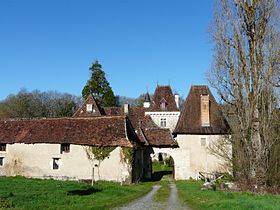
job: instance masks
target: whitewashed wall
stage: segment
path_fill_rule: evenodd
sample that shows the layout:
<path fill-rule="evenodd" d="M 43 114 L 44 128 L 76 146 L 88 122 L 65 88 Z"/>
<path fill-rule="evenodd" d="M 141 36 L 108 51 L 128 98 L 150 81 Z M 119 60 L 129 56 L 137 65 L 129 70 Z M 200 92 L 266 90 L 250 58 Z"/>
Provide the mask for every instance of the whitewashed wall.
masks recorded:
<path fill-rule="evenodd" d="M 145 115 L 150 115 L 155 124 L 159 126 L 159 127 L 161 126 L 160 123 L 162 118 L 166 118 L 166 128 L 169 128 L 172 133 L 175 128 L 177 123 L 177 122 L 179 118 L 180 112 L 145 112 Z"/>
<path fill-rule="evenodd" d="M 191 178 L 197 179 L 199 175 L 199 172 L 227 172 L 231 170 L 224 167 L 224 161 L 218 158 L 209 152 L 208 147 L 212 142 L 217 141 L 217 139 L 223 137 L 219 135 L 178 135 L 176 139 L 179 146 L 179 148 L 153 148 L 155 154 L 158 153 L 167 153 L 173 158 L 175 167 L 175 180 L 183 180 Z M 201 138 L 206 138 L 206 145 L 204 146 L 201 145 Z"/>
<path fill-rule="evenodd" d="M 0 169 L 0 175 L 10 176 L 21 175 L 29 177 L 42 178 L 69 179 L 72 180 L 87 179 L 91 179 L 94 170 L 94 179 L 97 180 L 124 181 L 129 177 L 129 166 L 123 161 L 121 153 L 121 148 L 119 147 L 112 151 L 109 158 L 107 158 L 100 163 L 100 167 L 98 167 L 98 161 L 91 161 L 88 157 L 84 146 L 78 145 L 70 145 L 70 152 L 66 153 L 60 154 L 60 144 L 20 144 L 7 144 L 6 152 L 0 152 L 0 157 L 4 157 L 4 165 Z M 60 165 L 58 170 L 53 170 L 53 158 L 60 158 L 59 165 Z"/>

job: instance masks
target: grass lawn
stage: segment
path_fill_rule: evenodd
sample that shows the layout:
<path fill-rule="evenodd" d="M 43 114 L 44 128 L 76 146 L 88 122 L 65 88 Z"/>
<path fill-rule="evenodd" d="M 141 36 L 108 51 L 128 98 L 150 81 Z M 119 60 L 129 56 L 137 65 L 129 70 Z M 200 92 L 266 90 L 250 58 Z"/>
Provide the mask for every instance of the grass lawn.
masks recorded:
<path fill-rule="evenodd" d="M 280 196 L 267 194 L 258 194 L 243 192 L 233 192 L 211 191 L 201 191 L 200 189 L 203 182 L 191 181 L 176 181 L 178 191 L 181 201 L 188 205 L 190 207 L 195 210 L 205 210 L 203 209 L 211 210 L 225 210 L 223 209 L 230 210 L 280 210 Z"/>
<path fill-rule="evenodd" d="M 166 164 L 165 166 L 163 162 L 164 161 L 156 161 L 152 163 L 152 170 L 153 174 L 152 176 L 154 177 L 152 177 L 154 181 L 160 181 L 162 179 L 172 178 L 172 173 L 173 167 Z"/>
<path fill-rule="evenodd" d="M 29 179 L 22 177 L 0 177 L 0 209 L 5 209 L 9 207 L 16 209 L 110 209 L 117 206 L 120 206 L 135 199 L 145 194 L 151 190 L 153 183 L 148 182 L 132 185 L 125 185 L 121 186 L 119 183 L 107 182 L 98 182 L 92 187 L 88 184 L 71 181 L 44 180 L 36 179 Z"/>

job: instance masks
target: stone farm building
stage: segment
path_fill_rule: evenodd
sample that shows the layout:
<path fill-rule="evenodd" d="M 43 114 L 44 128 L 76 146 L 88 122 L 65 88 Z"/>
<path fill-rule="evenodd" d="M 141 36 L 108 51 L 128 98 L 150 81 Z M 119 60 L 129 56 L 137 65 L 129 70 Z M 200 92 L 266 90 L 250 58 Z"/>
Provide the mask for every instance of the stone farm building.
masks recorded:
<path fill-rule="evenodd" d="M 219 106 L 207 86 L 192 86 L 181 111 L 179 109 L 179 95 L 173 95 L 170 86 L 157 86 L 152 98 L 146 93 L 143 107 L 131 107 L 127 104 L 122 107 L 103 108 L 99 105 L 91 94 L 84 103 L 71 118 L 27 119 L 18 120 L 12 119 L 0 121 L 0 176 L 7 176 L 21 175 L 29 177 L 80 180 L 106 180 L 122 182 L 136 182 L 142 179 L 151 178 L 152 172 L 151 157 L 157 154 L 166 154 L 174 159 L 174 178 L 178 180 L 182 179 L 197 178 L 200 172 L 211 172 L 224 171 L 222 161 L 208 151 L 208 145 L 227 135 L 229 131 L 227 123 L 223 117 Z M 93 150 L 105 148 L 109 149 L 109 156 L 99 160 Z"/>

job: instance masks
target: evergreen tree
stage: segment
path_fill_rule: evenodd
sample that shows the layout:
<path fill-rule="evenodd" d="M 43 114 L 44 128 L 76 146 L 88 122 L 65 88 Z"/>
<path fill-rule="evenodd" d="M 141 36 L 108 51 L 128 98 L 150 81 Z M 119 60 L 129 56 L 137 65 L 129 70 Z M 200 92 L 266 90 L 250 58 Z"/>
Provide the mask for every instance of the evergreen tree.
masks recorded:
<path fill-rule="evenodd" d="M 95 98 L 101 106 L 105 107 L 116 106 L 116 99 L 108 81 L 107 80 L 105 76 L 105 72 L 102 70 L 102 66 L 96 61 L 89 70 L 92 72 L 91 78 L 87 81 L 87 83 L 83 89 L 82 94 L 83 98 L 86 99 L 89 95 L 91 93 L 93 94 Z"/>

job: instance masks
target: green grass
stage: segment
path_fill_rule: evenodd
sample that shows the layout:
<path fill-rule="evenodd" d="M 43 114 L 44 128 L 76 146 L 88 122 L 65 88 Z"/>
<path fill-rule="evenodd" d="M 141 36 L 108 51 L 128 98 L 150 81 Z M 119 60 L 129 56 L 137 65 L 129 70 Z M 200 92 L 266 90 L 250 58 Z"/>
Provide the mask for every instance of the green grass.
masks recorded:
<path fill-rule="evenodd" d="M 120 206 L 133 200 L 147 193 L 151 190 L 153 183 L 148 182 L 132 185 L 125 185 L 121 186 L 119 183 L 109 182 L 98 182 L 92 187 L 88 184 L 71 181 L 43 180 L 37 179 L 29 179 L 21 177 L 0 177 L 0 208 L 5 209 L 9 207 L 16 209 L 112 209 L 113 207 Z"/>
<path fill-rule="evenodd" d="M 158 202 L 163 203 L 167 201 L 170 195 L 170 189 L 168 185 L 171 182 L 166 181 L 162 181 L 159 183 L 161 186 L 157 192 L 154 197 L 154 201 Z"/>
<path fill-rule="evenodd" d="M 156 181 L 160 181 L 162 179 L 172 178 L 173 177 L 172 175 L 173 167 L 169 165 L 164 165 L 164 164 L 161 160 L 160 162 L 156 161 L 152 163 L 153 180 Z"/>
<path fill-rule="evenodd" d="M 165 164 L 161 161 L 159 162 L 157 161 L 156 161 L 152 163 L 153 173 L 155 172 L 162 171 L 171 171 L 172 173 L 172 166 L 166 165 L 168 164 L 164 165 Z"/>
<path fill-rule="evenodd" d="M 212 191 L 201 191 L 200 189 L 203 183 L 195 181 L 178 181 L 176 182 L 180 198 L 184 203 L 190 207 L 195 210 L 205 210 L 203 209 L 212 210 L 265 210 L 280 210 L 280 196 L 268 194 L 257 194 L 245 192 L 234 192 Z"/>

